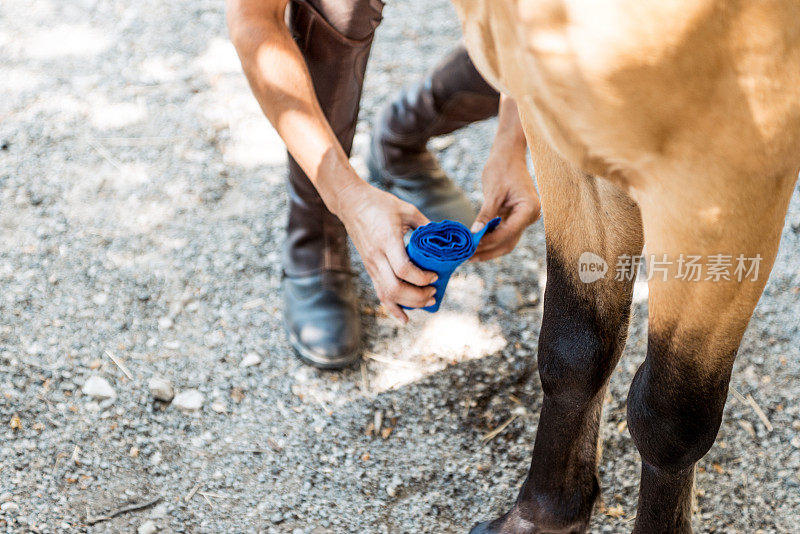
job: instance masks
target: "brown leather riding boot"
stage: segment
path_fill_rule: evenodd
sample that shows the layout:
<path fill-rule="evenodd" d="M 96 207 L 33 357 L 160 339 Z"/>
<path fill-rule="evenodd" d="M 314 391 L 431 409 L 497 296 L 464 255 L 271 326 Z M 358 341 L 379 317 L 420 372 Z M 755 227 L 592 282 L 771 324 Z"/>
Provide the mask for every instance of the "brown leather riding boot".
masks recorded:
<path fill-rule="evenodd" d="M 313 185 L 294 160 L 289 157 L 289 182 L 290 204 L 286 246 L 284 252 L 284 302 L 285 324 L 290 342 L 296 353 L 305 362 L 321 368 L 342 368 L 354 362 L 360 357 L 361 335 L 360 320 L 347 246 L 347 236 L 344 226 L 326 207 Z M 345 151 L 349 154 L 354 136 L 365 69 L 374 31 L 381 19 L 382 2 L 378 0 L 361 0 L 346 2 L 339 0 L 294 0 L 290 6 L 288 24 L 306 60 L 321 107 Z"/>
<path fill-rule="evenodd" d="M 424 80 L 402 91 L 397 98 L 382 110 L 375 123 L 367 162 L 372 182 L 402 199 L 413 204 L 431 220 L 456 220 L 470 226 L 476 215 L 474 209 L 463 191 L 448 177 L 426 145 L 431 137 L 446 134 L 472 123 L 489 118 L 497 114 L 500 96 L 480 75 L 470 60 L 464 47 L 459 46 L 440 62 Z"/>

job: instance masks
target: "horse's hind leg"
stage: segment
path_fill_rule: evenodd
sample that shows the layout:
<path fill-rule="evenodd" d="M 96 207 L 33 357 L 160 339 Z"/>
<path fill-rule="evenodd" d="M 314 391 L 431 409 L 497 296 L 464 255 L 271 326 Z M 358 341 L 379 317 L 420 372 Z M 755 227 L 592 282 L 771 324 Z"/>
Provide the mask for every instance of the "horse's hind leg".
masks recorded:
<path fill-rule="evenodd" d="M 733 363 L 741 338 L 769 274 L 777 250 L 786 209 L 797 174 L 795 170 L 784 177 L 749 181 L 745 184 L 730 181 L 715 191 L 700 192 L 692 189 L 692 183 L 659 188 L 657 193 L 644 192 L 637 196 L 642 212 L 648 259 L 652 258 L 649 298 L 649 340 L 646 360 L 636 373 L 628 396 L 628 426 L 642 458 L 642 475 L 638 509 L 634 532 L 643 534 L 691 532 L 691 497 L 695 464 L 712 446 L 720 425 Z M 689 261 L 702 266 L 696 282 L 696 271 L 690 274 Z M 746 272 L 757 265 L 758 272 Z M 749 187 L 747 192 L 736 187 Z"/>
<path fill-rule="evenodd" d="M 538 365 L 544 396 L 529 474 L 511 511 L 495 521 L 476 526 L 472 533 L 508 533 L 519 534 L 585 531 L 599 490 L 597 473 L 598 429 L 606 384 L 620 356 L 626 339 L 632 293 L 633 279 L 615 280 L 614 268 L 618 255 L 639 256 L 642 245 L 641 219 L 636 204 L 614 185 L 583 173 L 560 158 L 534 135 L 528 133 L 543 208 L 547 247 L 547 281 L 544 299 L 544 312 L 538 350 Z M 593 273 L 601 274 L 604 261 L 608 270 L 595 281 L 590 281 Z"/>

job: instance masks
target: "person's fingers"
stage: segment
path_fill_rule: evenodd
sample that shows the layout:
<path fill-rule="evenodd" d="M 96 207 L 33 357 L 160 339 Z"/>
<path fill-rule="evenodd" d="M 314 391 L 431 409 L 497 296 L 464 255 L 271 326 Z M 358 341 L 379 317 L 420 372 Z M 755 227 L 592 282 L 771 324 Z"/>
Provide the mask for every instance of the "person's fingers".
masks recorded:
<path fill-rule="evenodd" d="M 485 234 L 478 247 L 478 251 L 492 248 L 514 236 L 519 235 L 531 224 L 538 218 L 538 207 L 527 203 L 520 203 L 508 208 L 504 209 L 505 213 L 499 213 L 502 219 L 499 225 L 491 232 Z"/>
<path fill-rule="evenodd" d="M 404 310 L 396 304 L 392 303 L 382 303 L 387 313 L 399 320 L 404 326 L 408 321 L 408 317 Z"/>
<path fill-rule="evenodd" d="M 525 225 L 520 223 L 520 217 L 515 217 L 513 212 L 504 218 L 496 228 L 491 232 L 486 233 L 479 244 L 476 252 L 482 252 L 490 249 L 495 248 L 508 240 L 514 236 L 521 233 L 524 229 Z"/>
<path fill-rule="evenodd" d="M 364 263 L 366 267 L 382 305 L 388 314 L 398 320 L 401 324 L 405 325 L 408 321 L 408 316 L 398 305 L 382 298 L 383 292 L 382 271 L 376 263 L 370 260 L 370 261 Z"/>
<path fill-rule="evenodd" d="M 438 277 L 435 272 L 424 271 L 412 263 L 401 240 L 394 244 L 390 245 L 386 253 L 388 259 L 392 269 L 397 278 L 418 286 L 427 286 L 435 282 Z"/>
<path fill-rule="evenodd" d="M 376 287 L 379 299 L 385 304 L 392 303 L 412 308 L 418 308 L 432 305 L 435 301 L 434 297 L 436 289 L 431 286 L 421 287 L 411 284 L 397 278 L 389 263 L 388 257 L 383 260 L 379 266 L 380 287 Z"/>
<path fill-rule="evenodd" d="M 500 204 L 498 200 L 494 198 L 487 198 L 484 202 L 478 215 L 470 230 L 473 233 L 480 231 L 486 224 L 498 214 L 500 206 Z"/>
<path fill-rule="evenodd" d="M 405 202 L 404 210 L 401 213 L 403 224 L 411 229 L 415 229 L 428 223 L 431 221 L 414 206 Z"/>
<path fill-rule="evenodd" d="M 495 247 L 508 239 L 520 230 L 512 226 L 512 222 L 508 222 L 504 219 L 492 232 L 486 233 L 479 244 L 476 252 L 480 252 Z"/>
<path fill-rule="evenodd" d="M 530 209 L 513 209 L 509 215 L 504 218 L 494 231 L 486 234 L 482 240 L 470 261 L 474 262 L 483 261 L 496 258 L 511 252 L 518 242 L 522 233 L 528 225 L 531 217 Z"/>

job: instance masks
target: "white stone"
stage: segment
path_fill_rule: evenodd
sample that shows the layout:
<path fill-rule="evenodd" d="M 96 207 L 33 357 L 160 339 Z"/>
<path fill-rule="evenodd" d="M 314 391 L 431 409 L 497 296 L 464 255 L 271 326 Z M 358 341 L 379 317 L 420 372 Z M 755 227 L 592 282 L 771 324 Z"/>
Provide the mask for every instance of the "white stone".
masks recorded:
<path fill-rule="evenodd" d="M 252 352 L 247 354 L 246 354 L 240 363 L 240 367 L 248 367 L 255 366 L 260 364 L 262 360 L 258 354 Z"/>
<path fill-rule="evenodd" d="M 159 376 L 154 376 L 149 379 L 148 386 L 153 397 L 164 402 L 169 402 L 175 397 L 174 389 L 169 380 Z"/>
<path fill-rule="evenodd" d="M 162 502 L 162 503 L 153 508 L 150 514 L 150 517 L 156 519 L 163 519 L 167 517 L 168 513 L 168 508 L 167 504 Z"/>
<path fill-rule="evenodd" d="M 96 375 L 92 375 L 87 379 L 82 388 L 83 394 L 100 399 L 111 399 L 116 398 L 116 392 L 110 384 L 105 378 Z"/>
<path fill-rule="evenodd" d="M 202 407 L 204 400 L 204 396 L 197 389 L 187 389 L 189 390 L 182 391 L 176 395 L 173 400 L 173 405 L 177 408 L 183 410 L 197 410 Z"/>
<path fill-rule="evenodd" d="M 158 528 L 153 521 L 147 520 L 139 526 L 137 530 L 137 534 L 154 534 L 158 532 Z"/>
<path fill-rule="evenodd" d="M 15 512 L 19 510 L 19 506 L 17 503 L 13 502 L 6 502 L 1 505 L 0 506 L 0 511 L 7 512 Z"/>

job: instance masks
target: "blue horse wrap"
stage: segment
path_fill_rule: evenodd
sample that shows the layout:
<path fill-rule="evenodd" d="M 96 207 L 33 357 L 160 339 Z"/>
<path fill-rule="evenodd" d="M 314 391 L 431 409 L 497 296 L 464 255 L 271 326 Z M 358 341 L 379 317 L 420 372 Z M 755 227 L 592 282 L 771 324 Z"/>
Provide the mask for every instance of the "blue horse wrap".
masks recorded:
<path fill-rule="evenodd" d="M 451 276 L 458 266 L 474 255 L 480 241 L 486 232 L 492 231 L 499 223 L 501 219 L 497 217 L 488 222 L 481 230 L 473 234 L 467 227 L 460 223 L 448 220 L 429 223 L 414 230 L 406 248 L 411 261 L 421 269 L 437 273 L 439 279 L 432 285 L 436 288 L 435 299 L 435 304 L 421 309 L 430 312 L 436 312 L 439 308 L 449 280 Z"/>

